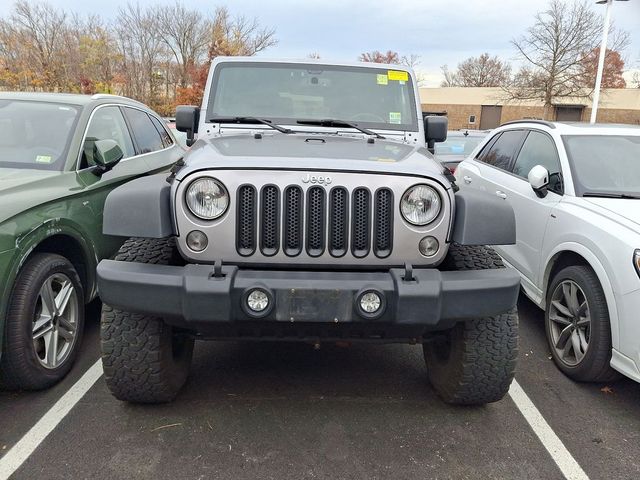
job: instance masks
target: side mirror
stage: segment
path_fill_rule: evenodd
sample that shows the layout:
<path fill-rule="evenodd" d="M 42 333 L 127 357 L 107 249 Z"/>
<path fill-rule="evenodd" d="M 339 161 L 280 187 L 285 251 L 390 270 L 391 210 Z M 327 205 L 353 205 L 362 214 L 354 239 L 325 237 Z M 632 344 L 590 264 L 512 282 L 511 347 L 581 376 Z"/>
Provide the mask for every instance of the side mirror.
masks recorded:
<path fill-rule="evenodd" d="M 443 142 L 447 139 L 448 123 L 447 117 L 441 116 L 433 116 L 429 115 L 424 117 L 424 122 L 425 138 L 428 150 L 432 153 L 434 153 L 434 144 L 437 142 Z"/>
<path fill-rule="evenodd" d="M 538 197 L 541 198 L 545 197 L 547 194 L 547 188 L 549 184 L 549 174 L 548 170 L 544 167 L 540 165 L 537 165 L 532 168 L 528 174 L 528 180 L 532 188 Z"/>
<path fill-rule="evenodd" d="M 199 107 L 193 106 L 178 106 L 176 110 L 176 122 L 175 120 L 176 130 L 187 133 L 187 139 L 186 143 L 188 147 L 192 146 L 195 141 L 195 135 L 198 129 L 199 117 L 200 111 Z"/>
<path fill-rule="evenodd" d="M 124 156 L 123 152 L 115 140 L 109 139 L 105 139 L 101 140 L 95 140 L 93 147 L 93 159 L 96 165 L 94 171 L 97 175 L 101 175 L 106 172 L 112 169 Z"/>

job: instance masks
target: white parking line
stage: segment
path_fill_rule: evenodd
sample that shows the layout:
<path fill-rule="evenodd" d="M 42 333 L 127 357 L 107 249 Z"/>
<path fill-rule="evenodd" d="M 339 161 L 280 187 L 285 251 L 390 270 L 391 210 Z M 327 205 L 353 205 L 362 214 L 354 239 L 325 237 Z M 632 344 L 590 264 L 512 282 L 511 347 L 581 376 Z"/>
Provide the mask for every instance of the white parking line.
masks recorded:
<path fill-rule="evenodd" d="M 514 379 L 509 390 L 509 394 L 517 407 L 541 442 L 549 453 L 567 480 L 589 480 L 589 478 L 564 445 L 515 379 Z"/>
<path fill-rule="evenodd" d="M 4 480 L 9 478 L 24 462 L 62 420 L 103 374 L 102 363 L 99 359 L 84 374 L 43 416 L 0 460 L 0 479 Z"/>

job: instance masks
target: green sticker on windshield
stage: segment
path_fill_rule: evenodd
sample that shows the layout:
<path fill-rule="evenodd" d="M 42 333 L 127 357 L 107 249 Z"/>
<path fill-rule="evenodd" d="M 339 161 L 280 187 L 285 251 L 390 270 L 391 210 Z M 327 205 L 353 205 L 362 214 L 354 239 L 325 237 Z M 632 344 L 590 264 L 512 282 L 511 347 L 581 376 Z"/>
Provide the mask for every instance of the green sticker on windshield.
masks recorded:
<path fill-rule="evenodd" d="M 388 85 L 388 76 L 385 74 L 377 74 L 377 84 L 380 85 Z"/>
<path fill-rule="evenodd" d="M 35 161 L 38 163 L 43 163 L 50 164 L 52 161 L 52 157 L 49 155 L 37 155 Z"/>
<path fill-rule="evenodd" d="M 401 112 L 389 112 L 389 123 L 394 124 L 400 124 L 402 123 L 401 116 Z"/>

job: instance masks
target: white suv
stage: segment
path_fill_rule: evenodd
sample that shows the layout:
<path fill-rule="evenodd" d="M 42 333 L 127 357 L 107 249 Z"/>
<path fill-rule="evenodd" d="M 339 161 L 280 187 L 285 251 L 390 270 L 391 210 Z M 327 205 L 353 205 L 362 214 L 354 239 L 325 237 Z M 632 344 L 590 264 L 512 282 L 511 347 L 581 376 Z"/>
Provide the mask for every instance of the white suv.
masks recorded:
<path fill-rule="evenodd" d="M 493 193 L 511 204 L 516 214 L 517 244 L 495 248 L 504 260 L 520 272 L 524 293 L 545 311 L 546 333 L 553 357 L 559 368 L 569 376 L 579 381 L 608 381 L 617 375 L 614 369 L 640 382 L 640 128 L 631 126 L 551 123 L 542 121 L 529 120 L 508 123 L 495 130 L 458 168 L 456 177 L 461 188 L 473 188 Z"/>

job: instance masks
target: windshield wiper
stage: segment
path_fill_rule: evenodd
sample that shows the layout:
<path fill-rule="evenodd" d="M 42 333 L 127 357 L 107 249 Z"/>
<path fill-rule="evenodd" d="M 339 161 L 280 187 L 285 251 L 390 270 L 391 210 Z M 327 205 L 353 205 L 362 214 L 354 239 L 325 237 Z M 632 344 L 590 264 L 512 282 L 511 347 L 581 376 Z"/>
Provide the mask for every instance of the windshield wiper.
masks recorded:
<path fill-rule="evenodd" d="M 581 196 L 586 197 L 598 197 L 609 198 L 630 199 L 640 199 L 640 194 L 617 193 L 611 192 L 586 192 Z"/>
<path fill-rule="evenodd" d="M 245 124 L 258 123 L 266 125 L 282 133 L 289 134 L 294 132 L 290 129 L 286 128 L 276 124 L 271 120 L 262 118 L 254 117 L 237 116 L 235 117 L 213 117 L 208 120 L 209 122 L 218 123 L 230 123 Z"/>
<path fill-rule="evenodd" d="M 320 120 L 298 120 L 297 123 L 301 125 L 315 125 L 329 127 L 349 127 L 357 130 L 367 135 L 374 136 L 380 139 L 385 139 L 385 137 L 375 132 L 365 128 L 358 126 L 357 124 L 342 120 L 336 119 L 322 119 Z"/>

